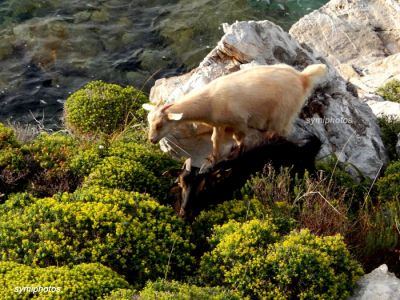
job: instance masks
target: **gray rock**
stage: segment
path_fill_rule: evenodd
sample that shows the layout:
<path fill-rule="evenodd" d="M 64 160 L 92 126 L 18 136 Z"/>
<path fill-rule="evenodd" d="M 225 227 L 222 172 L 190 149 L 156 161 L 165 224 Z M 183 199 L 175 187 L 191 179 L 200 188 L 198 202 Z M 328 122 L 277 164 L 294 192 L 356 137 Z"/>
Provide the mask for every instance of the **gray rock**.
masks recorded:
<path fill-rule="evenodd" d="M 400 80 L 400 2 L 393 0 L 356 0 L 352 1 L 342 0 L 332 0 L 321 8 L 307 15 L 294 24 L 290 30 L 290 34 L 300 42 L 305 42 L 321 54 L 338 69 L 343 77 L 357 86 L 360 93 L 371 93 L 390 79 L 396 78 Z"/>
<path fill-rule="evenodd" d="M 218 43 L 217 47 L 210 52 L 197 68 L 186 74 L 181 76 L 158 80 L 151 91 L 150 97 L 151 101 L 156 103 L 160 101 L 173 102 L 189 91 L 205 85 L 216 78 L 254 64 L 268 64 L 285 63 L 291 65 L 300 70 L 310 64 L 322 62 L 328 65 L 328 75 L 326 79 L 311 96 L 297 121 L 291 137 L 297 139 L 303 138 L 312 133 L 317 134 L 323 143 L 320 157 L 334 153 L 339 160 L 355 166 L 369 177 L 374 177 L 378 171 L 387 160 L 387 156 L 379 134 L 379 129 L 374 115 L 369 107 L 354 95 L 344 79 L 340 76 L 332 65 L 306 45 L 301 45 L 278 26 L 268 21 L 250 22 L 237 22 L 231 25 L 223 24 L 225 34 Z M 172 152 L 178 156 L 190 156 L 194 159 L 193 164 L 199 166 L 209 154 L 211 150 L 210 134 L 211 128 L 189 124 L 178 128 L 162 141 L 162 150 Z M 225 145 L 229 150 L 229 144 Z"/>
<path fill-rule="evenodd" d="M 369 93 L 364 95 L 361 99 L 364 102 L 371 108 L 376 117 L 388 116 L 388 117 L 400 119 L 400 103 L 389 101 L 384 100 L 381 96 L 374 94 L 369 94 Z"/>
<path fill-rule="evenodd" d="M 393 274 L 388 271 L 388 267 L 384 264 L 370 273 L 363 276 L 361 278 L 357 283 L 357 287 L 353 296 L 349 300 L 400 300 L 400 280 Z"/>

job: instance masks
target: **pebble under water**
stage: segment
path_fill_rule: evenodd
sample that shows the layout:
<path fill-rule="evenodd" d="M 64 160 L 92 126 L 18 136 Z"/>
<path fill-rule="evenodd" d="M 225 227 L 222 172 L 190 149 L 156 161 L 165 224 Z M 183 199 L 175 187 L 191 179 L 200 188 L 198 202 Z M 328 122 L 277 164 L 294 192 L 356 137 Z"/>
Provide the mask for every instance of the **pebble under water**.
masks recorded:
<path fill-rule="evenodd" d="M 60 124 L 63 104 L 69 95 L 90 81 L 97 79 L 127 85 L 132 85 L 147 92 L 158 78 L 180 74 L 196 66 L 215 45 L 223 34 L 221 24 L 244 20 L 262 20 L 267 19 L 280 25 L 286 30 L 302 16 L 323 5 L 328 1 L 296 0 L 144 0 L 91 0 L 87 1 L 73 0 L 0 0 L 0 122 L 15 121 L 25 123 L 33 122 L 33 118 L 44 121 L 46 126 L 54 126 Z"/>

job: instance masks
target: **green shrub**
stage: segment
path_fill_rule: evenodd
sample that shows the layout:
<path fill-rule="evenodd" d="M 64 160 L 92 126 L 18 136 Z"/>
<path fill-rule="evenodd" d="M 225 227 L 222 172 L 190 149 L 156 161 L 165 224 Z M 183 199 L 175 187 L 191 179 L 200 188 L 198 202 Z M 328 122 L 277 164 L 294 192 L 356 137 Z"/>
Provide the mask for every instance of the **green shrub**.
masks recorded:
<path fill-rule="evenodd" d="M 114 140 L 116 141 L 129 142 L 133 142 L 138 144 L 145 145 L 148 147 L 159 150 L 159 146 L 151 144 L 148 140 L 148 126 L 147 122 L 143 122 L 143 123 L 134 124 L 132 125 L 126 126 L 122 132 L 116 133 L 113 136 Z"/>
<path fill-rule="evenodd" d="M 135 290 L 129 289 L 118 289 L 114 290 L 108 295 L 101 299 L 106 300 L 131 300 L 135 299 L 134 297 L 136 294 Z"/>
<path fill-rule="evenodd" d="M 22 192 L 24 193 L 19 193 L 11 194 L 7 199 L 1 206 L 0 204 L 0 215 L 4 214 L 5 212 L 12 211 L 23 210 L 25 206 L 27 206 L 32 204 L 38 199 L 26 192 Z"/>
<path fill-rule="evenodd" d="M 161 196 L 161 183 L 153 173 L 149 171 L 141 164 L 135 161 L 118 157 L 113 156 L 105 158 L 98 166 L 97 165 L 85 180 L 83 184 L 85 186 L 99 185 L 110 188 L 116 188 L 123 189 L 127 191 L 147 192 L 156 197 Z"/>
<path fill-rule="evenodd" d="M 128 288 L 129 286 L 125 279 L 110 269 L 100 264 L 82 264 L 71 267 L 50 267 L 44 268 L 32 267 L 12 262 L 0 262 L 0 281 L 1 285 L 2 299 L 18 300 L 31 299 L 94 299 L 110 292 L 114 289 L 121 288 Z M 25 287 L 29 287 L 32 290 L 21 290 Z M 39 292 L 39 287 L 44 288 Z"/>
<path fill-rule="evenodd" d="M 35 139 L 21 148 L 28 154 L 31 165 L 32 172 L 29 189 L 36 195 L 41 197 L 50 196 L 58 192 L 71 191 L 75 189 L 78 184 L 77 178 L 74 175 L 69 165 L 69 162 L 76 152 L 78 145 L 78 141 L 69 135 L 60 133 L 52 134 L 43 133 Z"/>
<path fill-rule="evenodd" d="M 347 202 L 359 203 L 363 201 L 365 196 L 369 190 L 372 182 L 369 178 L 364 176 L 359 171 L 359 178 L 357 179 L 353 178 L 348 172 L 347 168 L 355 168 L 350 164 L 346 165 L 346 164 L 338 161 L 336 157 L 332 157 L 318 162 L 317 165 L 318 170 L 323 171 L 322 178 L 323 176 L 326 183 L 326 190 L 331 194 L 332 198 L 338 198 L 342 196 L 343 192 L 345 192 L 345 198 Z"/>
<path fill-rule="evenodd" d="M 115 182 L 113 186 L 135 191 L 148 192 L 162 202 L 166 201 L 169 197 L 175 178 L 169 175 L 165 174 L 168 170 L 180 168 L 181 163 L 173 159 L 168 155 L 149 145 L 141 145 L 134 142 L 129 142 L 118 140 L 110 144 L 109 153 L 110 158 L 105 161 L 110 165 L 109 160 L 113 160 L 112 164 L 119 164 L 114 169 L 114 173 L 119 173 L 121 176 L 117 183 Z M 122 170 L 130 167 L 136 171 L 129 171 L 128 175 Z M 98 171 L 96 177 L 104 170 L 104 165 L 97 169 L 103 169 Z M 101 184 L 102 180 L 97 183 Z M 141 177 L 140 181 L 137 177 Z M 121 185 L 122 181 L 125 183 Z"/>
<path fill-rule="evenodd" d="M 254 256 L 264 256 L 265 251 L 269 245 L 277 241 L 280 238 L 276 232 L 276 226 L 272 224 L 271 218 L 263 221 L 255 220 L 248 221 L 242 224 L 235 221 L 231 221 L 221 226 L 215 226 L 213 236 L 209 241 L 213 248 L 212 252 L 207 252 L 201 259 L 199 271 L 199 277 L 202 283 L 218 286 L 230 283 L 232 276 L 236 276 L 237 268 L 239 268 Z M 246 272 L 241 275 L 245 276 Z"/>
<path fill-rule="evenodd" d="M 377 261 L 381 263 L 388 261 L 390 256 L 394 256 L 396 258 L 392 266 L 399 268 L 398 255 L 395 250 L 400 247 L 400 236 L 399 232 L 400 220 L 400 200 L 388 200 L 375 206 L 367 205 L 358 213 L 358 220 L 359 226 L 357 229 L 358 237 L 361 241 L 356 249 L 357 255 L 365 260 Z"/>
<path fill-rule="evenodd" d="M 381 200 L 391 200 L 395 199 L 400 200 L 400 161 L 396 161 L 391 163 L 385 171 L 384 176 L 380 178 L 377 182 L 377 187 L 379 192 L 379 196 Z"/>
<path fill-rule="evenodd" d="M 80 145 L 80 147 L 73 157 L 70 158 L 69 166 L 75 176 L 79 178 L 83 178 L 91 173 L 94 168 L 102 162 L 104 158 L 108 155 L 108 142 L 104 141 L 96 141 L 86 145 Z"/>
<path fill-rule="evenodd" d="M 112 143 L 109 150 L 109 156 L 116 156 L 121 158 L 139 162 L 141 164 L 148 170 L 154 173 L 157 177 L 161 177 L 165 171 L 175 168 L 181 168 L 181 163 L 164 153 L 158 148 L 156 148 L 150 145 L 141 145 L 137 143 L 133 142 L 117 141 Z"/>
<path fill-rule="evenodd" d="M 362 270 L 358 263 L 352 259 L 341 236 L 319 237 L 313 235 L 307 230 L 292 233 L 278 241 L 278 237 L 275 232 L 275 228 L 270 221 L 251 220 L 243 224 L 235 222 L 230 222 L 218 228 L 212 239 L 216 246 L 213 250 L 202 257 L 200 271 L 200 279 L 205 283 L 235 287 L 245 295 L 249 296 L 253 299 L 345 299 L 350 295 L 357 279 L 362 274 Z"/>
<path fill-rule="evenodd" d="M 144 103 L 148 101 L 147 97 L 141 92 L 132 87 L 122 87 L 118 85 L 105 83 L 101 81 L 93 81 L 74 93 L 67 99 L 64 109 L 65 123 L 68 129 L 72 130 L 74 133 L 85 136 L 95 136 L 99 134 L 111 134 L 123 128 L 125 123 L 134 122 L 143 122 L 145 119 L 145 113 L 141 106 Z"/>
<path fill-rule="evenodd" d="M 377 94 L 383 97 L 385 100 L 400 103 L 400 81 L 395 79 L 393 79 L 377 90 Z"/>
<path fill-rule="evenodd" d="M 381 135 L 383 143 L 388 153 L 390 160 L 396 160 L 400 159 L 400 158 L 396 150 L 396 145 L 398 141 L 398 135 L 400 132 L 400 120 L 394 117 L 384 116 L 378 118 L 378 123 L 380 127 L 381 131 Z"/>
<path fill-rule="evenodd" d="M 345 299 L 350 296 L 357 280 L 363 273 L 362 269 L 358 263 L 352 259 L 341 236 L 319 237 L 312 235 L 307 229 L 299 232 L 294 232 L 275 244 L 263 255 L 257 255 L 238 267 L 236 271 L 230 273 L 229 283 L 237 285 L 239 289 L 255 298 L 270 299 Z"/>
<path fill-rule="evenodd" d="M 277 226 L 277 231 L 280 233 L 287 233 L 296 227 L 296 222 L 293 218 L 283 217 L 277 213 L 272 213 L 270 209 L 266 208 L 259 200 L 255 199 L 248 200 L 246 197 L 244 200 L 236 200 L 226 201 L 205 211 L 203 211 L 197 216 L 192 224 L 193 237 L 193 241 L 197 246 L 198 253 L 202 253 L 210 248 L 207 243 L 207 238 L 211 236 L 213 227 L 216 225 L 222 225 L 230 220 L 234 220 L 239 222 L 243 222 L 254 219 L 259 219 L 261 220 L 268 219 L 273 216 L 272 222 Z"/>
<path fill-rule="evenodd" d="M 0 149 L 0 203 L 1 201 L 1 193 L 8 194 L 20 190 L 24 188 L 26 184 L 28 176 L 30 172 L 28 163 L 24 153 L 18 148 L 13 148 L 9 147 L 7 148 Z"/>
<path fill-rule="evenodd" d="M 190 234 L 189 230 L 180 219 L 176 217 L 172 209 L 160 205 L 146 195 L 121 191 L 109 190 L 98 187 L 86 190 L 79 190 L 72 194 L 65 193 L 52 198 L 40 199 L 27 206 L 10 210 L 0 216 L 0 260 L 11 260 L 30 265 L 36 265 L 42 267 L 53 265 L 68 265 L 86 262 L 98 262 L 110 267 L 121 274 L 125 274 L 136 285 L 142 284 L 149 279 L 154 279 L 167 274 L 173 278 L 179 278 L 185 275 L 190 269 L 193 260 L 190 254 L 192 246 L 188 241 Z"/>
<path fill-rule="evenodd" d="M 151 282 L 147 283 L 146 287 L 141 291 L 139 295 L 140 299 L 145 300 L 186 300 L 190 299 L 213 300 L 223 300 L 248 299 L 243 297 L 237 292 L 227 290 L 220 287 L 199 287 L 197 286 L 175 281 L 159 280 L 155 282 Z"/>
<path fill-rule="evenodd" d="M 2 123 L 0 121 L 0 150 L 5 148 L 12 147 L 18 147 L 19 144 L 16 138 L 15 131 L 14 133 L 13 129 L 7 127 Z"/>

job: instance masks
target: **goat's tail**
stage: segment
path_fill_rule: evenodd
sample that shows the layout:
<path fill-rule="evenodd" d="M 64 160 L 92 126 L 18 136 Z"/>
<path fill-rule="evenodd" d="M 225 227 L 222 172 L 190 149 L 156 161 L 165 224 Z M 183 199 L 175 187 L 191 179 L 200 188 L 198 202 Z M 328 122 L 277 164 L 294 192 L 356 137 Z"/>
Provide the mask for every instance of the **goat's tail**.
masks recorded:
<path fill-rule="evenodd" d="M 314 64 L 309 66 L 308 66 L 301 72 L 303 79 L 303 86 L 306 93 L 308 95 L 316 84 L 325 77 L 327 73 L 327 69 L 326 65 L 322 64 Z"/>

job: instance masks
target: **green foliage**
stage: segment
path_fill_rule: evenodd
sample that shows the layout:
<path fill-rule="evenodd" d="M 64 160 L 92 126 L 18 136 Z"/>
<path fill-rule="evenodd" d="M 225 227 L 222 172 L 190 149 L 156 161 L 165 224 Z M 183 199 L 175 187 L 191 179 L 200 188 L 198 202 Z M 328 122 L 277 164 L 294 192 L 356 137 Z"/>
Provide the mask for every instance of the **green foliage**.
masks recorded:
<path fill-rule="evenodd" d="M 6 212 L 13 211 L 23 210 L 25 206 L 27 206 L 32 204 L 38 199 L 26 192 L 22 193 L 19 193 L 11 194 L 5 202 L 1 205 L 0 206 L 0 215 L 2 215 L 6 213 Z"/>
<path fill-rule="evenodd" d="M 290 174 L 290 170 L 286 168 L 277 172 L 270 166 L 265 172 L 251 177 L 246 183 L 241 190 L 242 195 L 245 197 L 259 199 L 263 205 L 267 207 L 269 216 L 272 216 L 274 224 L 277 224 L 279 233 L 288 233 L 297 226 L 295 219 L 295 207 L 293 204 L 294 200 L 304 193 L 304 183 L 306 179 L 296 179 L 292 180 Z"/>
<path fill-rule="evenodd" d="M 385 100 L 400 103 L 400 81 L 396 79 L 393 79 L 385 84 L 385 85 L 381 87 L 377 90 L 377 94 L 383 97 Z"/>
<path fill-rule="evenodd" d="M 89 164 L 94 162 L 99 157 L 98 150 L 87 152 L 89 158 L 93 156 L 93 160 L 79 158 L 79 163 L 84 166 L 89 166 L 83 169 L 87 170 L 91 168 L 91 172 L 84 182 L 85 186 L 96 185 L 100 185 L 112 188 L 118 188 L 133 191 L 146 192 L 162 201 L 167 199 L 174 180 L 171 176 L 164 176 L 163 173 L 174 168 L 179 168 L 179 163 L 160 151 L 149 147 L 132 142 L 117 141 L 112 143 L 107 150 L 101 150 L 107 153 L 107 157 L 94 167 Z"/>
<path fill-rule="evenodd" d="M 362 269 L 358 263 L 352 259 L 341 236 L 320 237 L 313 235 L 306 229 L 299 232 L 294 232 L 286 237 L 281 241 L 274 244 L 265 255 L 256 255 L 239 267 L 237 271 L 229 279 L 230 284 L 237 284 L 238 288 L 256 298 L 279 299 L 345 299 L 350 296 L 357 280 L 363 273 Z M 244 272 L 249 275 L 241 277 Z"/>
<path fill-rule="evenodd" d="M 29 190 L 33 192 L 35 195 L 43 197 L 52 195 L 58 192 L 67 191 L 71 191 L 75 189 L 77 185 L 77 179 L 72 172 L 69 166 L 69 159 L 75 155 L 78 144 L 76 139 L 69 135 L 61 133 L 51 134 L 43 133 L 35 139 L 21 148 L 29 155 L 29 159 L 31 163 L 31 167 L 33 174 L 31 177 Z"/>
<path fill-rule="evenodd" d="M 121 158 L 139 162 L 141 164 L 148 170 L 154 173 L 157 177 L 161 176 L 166 171 L 173 168 L 181 168 L 181 163 L 173 159 L 168 155 L 164 153 L 157 147 L 156 148 L 151 145 L 141 145 L 137 143 L 133 142 L 120 141 L 116 141 L 110 145 L 109 154 L 111 156 L 116 156 Z"/>
<path fill-rule="evenodd" d="M 380 199 L 384 201 L 387 200 L 391 200 L 395 199 L 400 200 L 400 161 L 396 161 L 391 163 L 385 171 L 384 176 L 377 181 L 377 185 Z"/>
<path fill-rule="evenodd" d="M 239 222 L 243 222 L 254 219 L 258 219 L 262 220 L 267 219 L 272 215 L 274 216 L 272 221 L 277 227 L 277 231 L 280 233 L 287 233 L 296 227 L 296 221 L 292 218 L 285 216 L 283 217 L 277 213 L 272 213 L 270 209 L 269 209 L 258 200 L 245 198 L 244 200 L 236 200 L 226 201 L 223 203 L 209 209 L 210 210 L 203 211 L 197 216 L 192 224 L 193 237 L 193 241 L 197 246 L 198 252 L 202 253 L 208 249 L 207 239 L 211 236 L 213 227 L 216 225 L 222 225 L 230 220 L 234 220 Z"/>
<path fill-rule="evenodd" d="M 19 145 L 18 144 L 15 133 L 12 129 L 7 127 L 2 123 L 0 121 L 0 150 L 5 148 L 12 147 L 16 147 Z"/>
<path fill-rule="evenodd" d="M 101 81 L 93 81 L 70 96 L 65 103 L 65 123 L 68 128 L 78 135 L 89 136 L 95 136 L 101 134 L 110 134 L 122 129 L 124 125 L 130 122 L 143 122 L 145 119 L 145 113 L 141 106 L 143 103 L 148 102 L 147 97 L 141 92 L 132 87 L 122 87 L 118 85 L 105 83 Z"/>
<path fill-rule="evenodd" d="M 103 159 L 107 156 L 108 152 L 108 143 L 105 141 L 95 141 L 87 145 L 81 145 L 79 150 L 74 156 L 70 158 L 69 166 L 75 176 L 81 178 L 90 174 L 90 173 L 95 167 L 101 163 Z"/>
<path fill-rule="evenodd" d="M 146 169 L 144 166 L 137 162 L 118 157 L 112 156 L 106 158 L 97 166 L 93 170 L 85 180 L 83 184 L 85 186 L 99 185 L 110 188 L 117 188 L 129 191 L 147 192 L 157 197 L 160 196 L 161 184 L 154 174 Z"/>
<path fill-rule="evenodd" d="M 327 183 L 326 190 L 330 193 L 336 198 L 341 196 L 344 190 L 345 192 L 345 197 L 347 202 L 352 202 L 359 203 L 363 201 L 365 196 L 369 190 L 372 182 L 370 178 L 363 176 L 360 172 L 358 180 L 354 179 L 348 172 L 347 167 L 352 168 L 353 166 L 349 165 L 347 166 L 343 163 L 338 161 L 336 157 L 331 157 L 317 163 L 317 168 L 324 173 L 323 176 L 329 179 Z"/>
<path fill-rule="evenodd" d="M 369 259 L 373 256 L 380 257 L 390 256 L 390 253 L 395 254 L 397 261 L 399 256 L 393 252 L 395 249 L 400 247 L 400 236 L 399 232 L 400 228 L 400 200 L 388 200 L 383 203 L 381 203 L 372 207 L 369 205 L 364 207 L 360 212 L 358 217 L 361 225 L 358 233 L 362 240 L 358 249 L 356 249 L 360 257 Z"/>
<path fill-rule="evenodd" d="M 114 290 L 108 295 L 101 299 L 106 300 L 130 300 L 135 299 L 134 297 L 136 294 L 135 290 L 129 289 L 118 289 Z"/>
<path fill-rule="evenodd" d="M 258 255 L 263 256 L 265 251 L 269 245 L 277 241 L 280 238 L 276 232 L 276 226 L 272 224 L 271 218 L 263 221 L 255 220 L 248 221 L 242 224 L 235 221 L 231 221 L 221 226 L 214 226 L 215 231 L 209 243 L 215 248 L 210 252 L 206 253 L 201 259 L 199 271 L 199 276 L 203 284 L 209 284 L 218 286 L 231 283 L 231 278 L 236 276 L 238 269 L 249 260 L 253 257 Z M 246 274 L 242 272 L 242 277 Z"/>
<path fill-rule="evenodd" d="M 10 128 L 6 127 L 0 122 L 0 202 L 2 201 L 2 197 L 7 195 L 8 193 L 13 192 L 19 188 L 19 187 L 24 186 L 25 180 L 29 172 L 28 165 L 25 158 L 25 155 L 21 149 L 16 137 L 15 132 Z"/>
<path fill-rule="evenodd" d="M 270 221 L 263 221 L 253 220 L 242 224 L 232 221 L 218 228 L 212 239 L 216 247 L 201 258 L 200 277 L 204 283 L 234 287 L 253 299 L 344 299 L 350 295 L 357 279 L 362 274 L 362 270 L 358 263 L 352 259 L 341 236 L 319 237 L 313 235 L 307 230 L 291 233 L 280 241 L 275 232 L 276 228 Z"/>
<path fill-rule="evenodd" d="M 72 156 L 75 150 L 76 150 L 77 142 L 72 136 L 65 134 L 60 133 L 52 134 L 43 133 L 30 143 L 23 147 L 31 153 L 32 157 L 39 166 L 44 169 L 52 169 L 63 168 L 66 164 L 70 156 Z"/>
<path fill-rule="evenodd" d="M 1 193 L 7 194 L 15 191 L 22 187 L 24 187 L 26 182 L 27 176 L 30 171 L 24 153 L 18 148 L 5 148 L 0 150 L 0 201 L 1 199 Z"/>
<path fill-rule="evenodd" d="M 387 116 L 383 116 L 378 118 L 378 123 L 380 127 L 382 140 L 388 153 L 390 160 L 396 160 L 400 159 L 399 155 L 396 151 L 396 145 L 398 140 L 398 136 L 400 133 L 400 120 L 394 117 Z"/>
<path fill-rule="evenodd" d="M 110 269 L 100 264 L 80 264 L 70 268 L 66 267 L 50 267 L 44 268 L 32 267 L 12 262 L 0 262 L 0 281 L 1 285 L 2 299 L 18 300 L 33 299 L 94 299 L 108 293 L 114 289 L 121 288 L 128 288 L 129 286 L 125 279 Z M 21 290 L 25 287 L 31 287 L 32 291 L 26 290 Z M 46 289 L 39 291 L 39 286 Z"/>
<path fill-rule="evenodd" d="M 220 287 L 199 287 L 197 286 L 175 281 L 159 280 L 155 282 L 151 282 L 147 283 L 146 287 L 141 291 L 139 295 L 140 299 L 145 300 L 184 300 L 191 299 L 214 300 L 231 300 L 248 299 L 243 297 L 238 293 L 233 291 L 230 291 Z"/>
<path fill-rule="evenodd" d="M 149 279 L 154 279 L 167 274 L 173 278 L 179 278 L 185 275 L 193 261 L 190 255 L 192 248 L 186 237 L 190 237 L 190 232 L 180 219 L 176 217 L 172 209 L 160 205 L 145 195 L 96 187 L 90 189 L 79 190 L 72 194 L 64 193 L 53 198 L 39 199 L 33 203 L 21 208 L 17 207 L 6 212 L 0 216 L 0 260 L 11 260 L 25 264 L 43 267 L 54 265 L 68 265 L 86 262 L 98 262 L 108 266 L 121 274 L 125 274 L 136 285 L 142 284 Z"/>

